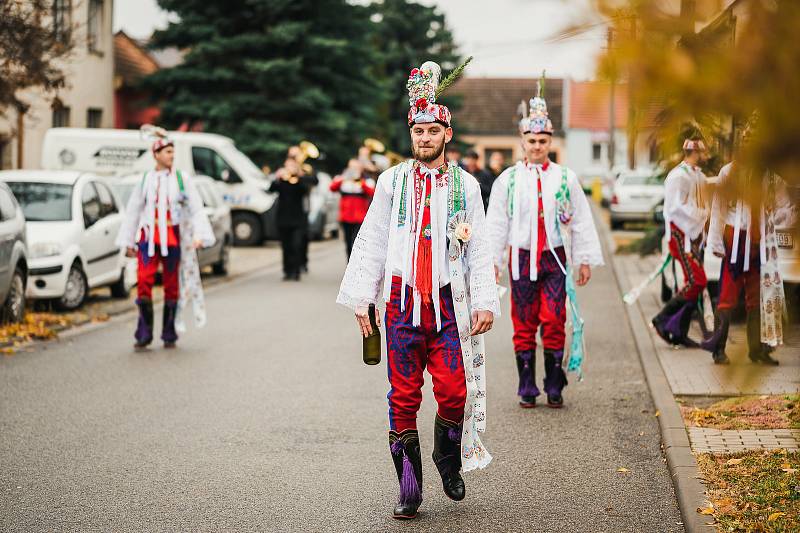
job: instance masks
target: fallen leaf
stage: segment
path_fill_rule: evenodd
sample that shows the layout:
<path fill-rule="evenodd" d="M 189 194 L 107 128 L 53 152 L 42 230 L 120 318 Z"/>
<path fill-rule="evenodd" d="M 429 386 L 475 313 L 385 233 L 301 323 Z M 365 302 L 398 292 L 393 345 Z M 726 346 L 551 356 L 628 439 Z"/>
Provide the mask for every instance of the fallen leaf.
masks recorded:
<path fill-rule="evenodd" d="M 781 470 L 785 473 L 789 474 L 793 474 L 797 472 L 798 470 L 794 468 L 784 468 Z"/>
<path fill-rule="evenodd" d="M 642 432 L 639 432 L 639 436 L 644 436 L 645 432 L 644 434 L 644 431 L 640 431 Z"/>
<path fill-rule="evenodd" d="M 656 410 L 654 415 L 655 417 L 659 417 L 660 415 L 660 410 Z"/>
<path fill-rule="evenodd" d="M 743 460 L 742 458 L 731 458 L 733 459 L 729 459 L 725 464 L 729 466 L 732 466 L 740 464 Z"/>
<path fill-rule="evenodd" d="M 630 471 L 629 469 L 622 467 L 621 467 L 617 469 L 617 472 L 622 473 L 629 473 Z"/>
<path fill-rule="evenodd" d="M 782 463 L 781 466 L 782 470 L 783 469 L 791 468 L 791 464 L 789 463 Z"/>
<path fill-rule="evenodd" d="M 785 516 L 785 512 L 776 512 L 771 514 L 768 518 L 768 522 L 772 522 L 783 516 Z"/>
<path fill-rule="evenodd" d="M 711 515 L 715 512 L 713 506 L 708 506 L 710 507 L 702 508 L 697 508 L 697 512 L 704 515 Z"/>

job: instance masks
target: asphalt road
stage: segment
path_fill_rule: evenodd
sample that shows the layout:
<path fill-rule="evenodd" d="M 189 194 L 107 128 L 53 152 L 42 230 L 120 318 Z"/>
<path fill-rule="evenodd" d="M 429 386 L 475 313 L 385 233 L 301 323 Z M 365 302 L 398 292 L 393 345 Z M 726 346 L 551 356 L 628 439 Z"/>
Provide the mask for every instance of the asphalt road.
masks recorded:
<path fill-rule="evenodd" d="M 602 268 L 581 295 L 587 321 L 589 351 L 585 381 L 568 385 L 564 410 L 519 410 L 515 398 L 516 376 L 506 295 L 503 316 L 488 338 L 489 414 L 485 442 L 495 458 L 487 470 L 466 474 L 467 498 L 459 504 L 445 498 L 431 457 L 434 404 L 428 386 L 419 421 L 424 461 L 424 504 L 415 523 L 397 523 L 389 517 L 398 491 L 386 441 L 386 366 L 368 367 L 361 362 L 360 340 L 351 314 L 333 303 L 344 264 L 343 245 L 331 241 L 313 249 L 310 275 L 301 283 L 283 283 L 274 266 L 211 289 L 207 294 L 209 326 L 183 336 L 176 351 L 132 352 L 133 315 L 123 316 L 0 360 L 0 531 L 106 530 L 115 531 L 407 531 L 600 532 L 683 531 L 670 479 L 662 458 L 657 421 L 610 267 Z"/>

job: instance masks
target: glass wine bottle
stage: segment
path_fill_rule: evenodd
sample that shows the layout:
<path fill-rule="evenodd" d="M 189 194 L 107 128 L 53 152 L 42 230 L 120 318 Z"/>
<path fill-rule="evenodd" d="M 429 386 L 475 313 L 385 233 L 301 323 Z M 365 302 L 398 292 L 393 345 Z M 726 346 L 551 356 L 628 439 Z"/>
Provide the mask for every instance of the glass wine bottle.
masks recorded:
<path fill-rule="evenodd" d="M 376 365 L 380 363 L 381 359 L 381 334 L 376 322 L 376 309 L 374 304 L 370 304 L 368 312 L 372 333 L 363 338 L 363 360 L 366 365 Z"/>

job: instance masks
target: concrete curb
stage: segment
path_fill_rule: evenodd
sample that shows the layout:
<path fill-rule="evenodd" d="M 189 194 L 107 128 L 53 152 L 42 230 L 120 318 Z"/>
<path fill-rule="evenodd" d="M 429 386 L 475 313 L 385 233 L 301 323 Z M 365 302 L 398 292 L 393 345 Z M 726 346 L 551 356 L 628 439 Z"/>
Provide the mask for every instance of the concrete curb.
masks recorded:
<path fill-rule="evenodd" d="M 700 481 L 700 475 L 681 414 L 663 369 L 656 355 L 656 349 L 649 331 L 649 325 L 638 304 L 634 306 L 624 306 L 653 402 L 660 414 L 659 419 L 663 447 L 685 530 L 690 533 L 708 531 L 711 524 L 707 523 L 707 518 L 696 511 L 699 507 L 706 507 L 705 488 Z M 627 290 L 620 276 L 621 268 L 614 253 L 615 246 L 611 233 L 604 223 L 600 223 L 599 229 L 610 259 L 610 265 L 620 291 L 620 296 Z M 602 220 L 597 206 L 592 205 L 596 220 Z"/>

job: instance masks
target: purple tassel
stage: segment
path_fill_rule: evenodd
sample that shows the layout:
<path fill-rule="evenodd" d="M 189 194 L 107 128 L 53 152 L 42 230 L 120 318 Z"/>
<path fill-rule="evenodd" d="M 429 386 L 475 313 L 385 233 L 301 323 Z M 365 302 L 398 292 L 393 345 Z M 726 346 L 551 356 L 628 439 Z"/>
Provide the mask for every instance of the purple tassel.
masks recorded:
<path fill-rule="evenodd" d="M 523 363 L 523 366 L 519 376 L 518 395 L 525 397 L 538 396 L 540 392 L 534 381 L 532 365 L 532 359 L 533 353 L 530 351 L 519 352 L 519 356 Z"/>
<path fill-rule="evenodd" d="M 452 442 L 459 443 L 461 442 L 462 432 L 462 427 L 453 427 L 448 430 L 448 437 Z"/>
<path fill-rule="evenodd" d="M 422 500 L 421 492 L 413 466 L 405 452 L 402 442 L 398 440 L 391 445 L 391 451 L 393 455 L 403 454 L 403 465 L 402 474 L 400 482 L 400 492 L 399 503 L 407 505 L 418 505 Z"/>
<path fill-rule="evenodd" d="M 685 338 L 681 329 L 681 323 L 684 313 L 691 310 L 692 303 L 688 303 L 682 307 L 673 315 L 667 320 L 664 326 L 664 331 L 671 335 L 673 340 L 679 340 Z"/>

